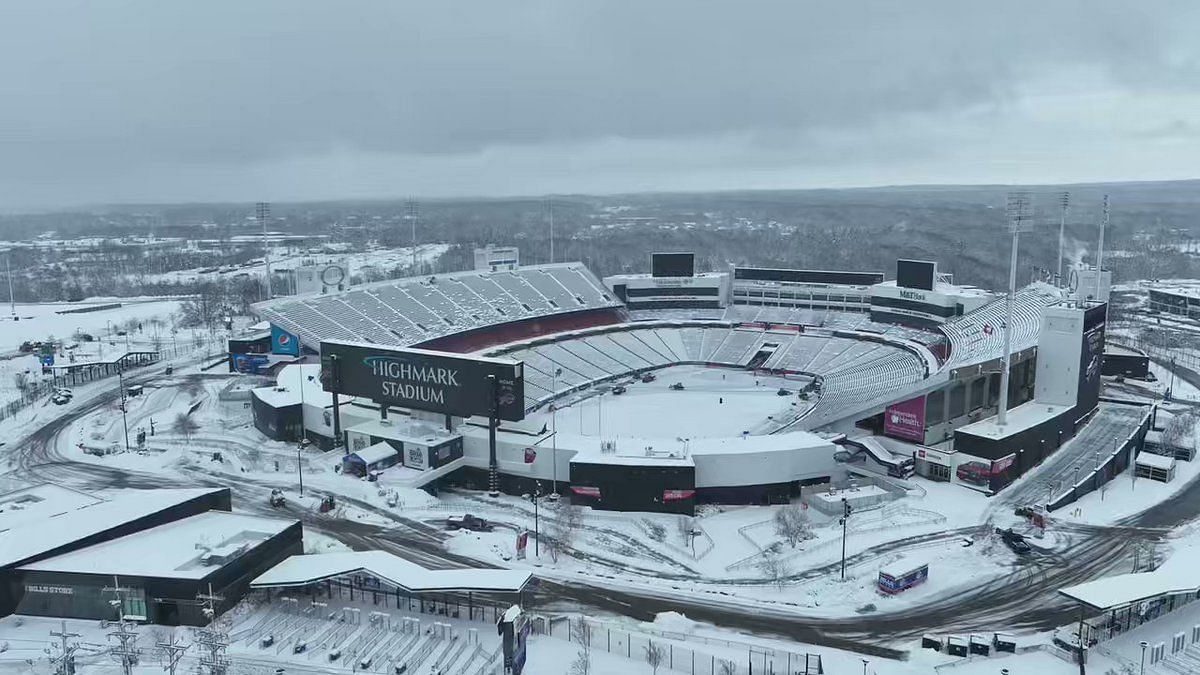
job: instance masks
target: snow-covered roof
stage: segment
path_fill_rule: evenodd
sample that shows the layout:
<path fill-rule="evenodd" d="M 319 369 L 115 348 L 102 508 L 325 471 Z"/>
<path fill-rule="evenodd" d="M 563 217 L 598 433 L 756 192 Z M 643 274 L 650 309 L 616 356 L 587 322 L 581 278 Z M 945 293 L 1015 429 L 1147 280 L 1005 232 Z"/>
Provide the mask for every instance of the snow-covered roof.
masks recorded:
<path fill-rule="evenodd" d="M 1136 464 L 1160 470 L 1168 471 L 1173 470 L 1175 463 L 1175 459 L 1171 457 L 1145 452 L 1140 452 L 1137 457 Z"/>
<path fill-rule="evenodd" d="M 462 591 L 485 592 L 520 592 L 529 582 L 533 575 L 526 571 L 491 569 L 470 569 L 432 570 L 384 551 L 369 551 L 364 552 L 294 555 L 250 582 L 253 588 L 300 586 L 335 577 L 358 573 L 369 574 L 398 587 L 413 592 L 447 592 Z"/>
<path fill-rule="evenodd" d="M 399 452 L 387 442 L 380 442 L 349 454 L 359 457 L 366 465 L 371 465 L 390 457 L 397 457 Z"/>
<path fill-rule="evenodd" d="M 320 364 L 290 364 L 281 368 L 274 387 L 265 387 L 254 390 L 256 396 L 261 400 L 275 407 L 279 407 L 303 403 L 312 406 L 329 407 L 333 405 L 332 394 L 323 390 L 320 378 Z"/>
<path fill-rule="evenodd" d="M 926 558 L 902 557 L 880 567 L 879 572 L 886 575 L 896 578 L 902 577 L 930 563 Z"/>
<path fill-rule="evenodd" d="M 346 427 L 345 431 L 361 433 L 380 438 L 430 446 L 437 445 L 459 435 L 444 430 L 444 428 L 422 423 L 407 417 L 393 415 L 386 421 L 379 419 L 371 419 Z"/>
<path fill-rule="evenodd" d="M 1050 404 L 1034 401 L 1031 401 L 1009 409 L 1006 425 L 1002 427 L 997 424 L 998 418 L 994 416 L 960 427 L 957 432 L 993 439 L 1008 437 L 1018 432 L 1034 427 L 1071 410 L 1071 406 Z"/>
<path fill-rule="evenodd" d="M 203 496 L 221 491 L 226 488 L 200 488 L 192 489 L 130 490 L 108 500 L 22 525 L 0 533 L 0 567 L 7 567 L 106 531 L 124 523 L 151 515 L 166 509 Z"/>
<path fill-rule="evenodd" d="M 1200 582 L 1197 578 L 1194 566 L 1169 563 L 1152 572 L 1121 574 L 1059 589 L 1059 593 L 1098 610 L 1107 611 L 1168 594 L 1193 593 L 1200 590 Z"/>
<path fill-rule="evenodd" d="M 201 579 L 216 571 L 233 558 L 259 545 L 298 522 L 217 511 L 210 511 L 23 566 L 20 570 L 173 578 Z"/>
<path fill-rule="evenodd" d="M 50 484 L 44 484 L 0 494 L 0 532 L 56 516 L 101 502 L 99 498 L 61 486 Z"/>

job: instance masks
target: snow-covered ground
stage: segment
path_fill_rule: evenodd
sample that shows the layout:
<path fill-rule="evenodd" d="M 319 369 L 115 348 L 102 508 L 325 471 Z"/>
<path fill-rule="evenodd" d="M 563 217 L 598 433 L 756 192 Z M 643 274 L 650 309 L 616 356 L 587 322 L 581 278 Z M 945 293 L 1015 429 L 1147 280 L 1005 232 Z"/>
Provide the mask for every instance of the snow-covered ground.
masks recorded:
<path fill-rule="evenodd" d="M 78 342 L 80 346 L 75 350 L 81 354 L 93 354 L 95 345 L 75 340 L 72 336 L 77 333 L 87 333 L 98 338 L 107 335 L 112 342 L 104 347 L 111 352 L 125 347 L 126 337 L 116 335 L 117 330 L 124 331 L 130 322 L 142 323 L 142 330 L 128 336 L 141 346 L 153 340 L 155 327 L 152 323 L 156 318 L 163 322 L 158 328 L 159 337 L 166 344 L 171 344 L 170 317 L 179 311 L 180 300 L 167 300 L 114 299 L 110 301 L 93 300 L 77 303 L 16 304 L 16 321 L 7 306 L 0 310 L 0 332 L 3 336 L 0 353 L 14 351 L 23 341 L 40 341 L 52 337 L 67 344 Z M 65 311 L 110 305 L 121 304 L 115 308 L 96 311 L 61 313 Z"/>
<path fill-rule="evenodd" d="M 555 414 L 558 431 L 566 433 L 612 438 L 629 437 L 646 438 L 663 437 L 676 438 L 732 437 L 756 428 L 772 416 L 781 416 L 798 405 L 808 405 L 794 394 L 805 383 L 779 377 L 761 376 L 746 371 L 689 365 L 666 368 L 657 372 L 658 380 L 649 383 L 635 382 L 627 384 L 627 392 L 621 395 L 583 396 L 563 402 Z M 551 413 L 543 410 L 529 416 L 535 422 L 551 423 Z M 684 385 L 683 391 L 669 389 L 675 382 Z M 787 389 L 792 395 L 779 395 L 779 389 Z"/>
<path fill-rule="evenodd" d="M 304 265 L 337 260 L 346 262 L 349 267 L 348 274 L 359 275 L 368 273 L 372 270 L 385 273 L 397 267 L 408 269 L 413 264 L 413 247 L 386 248 L 360 252 L 347 252 L 335 250 L 341 247 L 327 245 L 321 248 L 333 250 L 330 252 L 312 253 L 281 246 L 272 246 L 271 265 L 273 271 L 295 268 Z M 262 278 L 265 267 L 262 262 L 251 265 L 197 268 L 169 272 L 138 277 L 149 282 L 165 282 L 186 283 L 229 278 L 239 275 Z M 417 265 L 433 264 L 451 247 L 447 244 L 421 244 L 417 246 Z"/>

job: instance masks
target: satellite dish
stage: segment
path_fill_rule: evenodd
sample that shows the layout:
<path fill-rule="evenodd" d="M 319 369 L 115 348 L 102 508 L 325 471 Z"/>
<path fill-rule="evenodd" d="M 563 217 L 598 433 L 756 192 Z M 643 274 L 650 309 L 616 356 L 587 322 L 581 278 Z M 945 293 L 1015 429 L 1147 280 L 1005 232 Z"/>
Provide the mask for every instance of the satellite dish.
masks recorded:
<path fill-rule="evenodd" d="M 331 265 L 324 268 L 321 272 L 321 282 L 327 286 L 336 286 L 344 280 L 345 276 L 345 271 L 342 267 L 335 265 Z"/>

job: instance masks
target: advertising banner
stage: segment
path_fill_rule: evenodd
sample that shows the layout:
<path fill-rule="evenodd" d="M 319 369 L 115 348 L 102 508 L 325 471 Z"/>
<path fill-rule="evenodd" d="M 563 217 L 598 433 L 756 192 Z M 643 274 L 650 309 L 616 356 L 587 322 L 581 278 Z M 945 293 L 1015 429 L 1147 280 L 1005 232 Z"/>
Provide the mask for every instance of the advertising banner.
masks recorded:
<path fill-rule="evenodd" d="M 300 353 L 300 344 L 299 340 L 295 335 L 272 324 L 271 329 L 271 350 L 273 354 L 298 356 Z"/>
<path fill-rule="evenodd" d="M 403 465 L 406 467 L 423 471 L 429 468 L 428 463 L 428 450 L 425 446 L 409 445 L 405 448 Z"/>
<path fill-rule="evenodd" d="M 926 399 L 923 394 L 914 398 L 887 406 L 884 415 L 884 431 L 885 435 L 895 438 L 921 443 L 925 440 Z"/>
<path fill-rule="evenodd" d="M 489 376 L 494 376 L 496 384 L 497 417 L 511 422 L 524 419 L 523 363 L 510 360 L 468 356 L 428 350 L 386 347 L 367 344 L 325 340 L 321 344 L 322 383 L 325 390 L 345 395 L 366 397 L 385 404 L 463 417 L 489 414 L 493 405 Z"/>
<path fill-rule="evenodd" d="M 1080 361 L 1076 414 L 1080 416 L 1095 408 L 1099 401 L 1105 339 L 1107 304 L 1102 304 L 1087 309 L 1084 315 Z"/>
<path fill-rule="evenodd" d="M 269 359 L 266 355 L 258 354 L 236 354 L 232 356 L 233 362 L 233 368 L 235 372 L 247 374 L 264 374 L 269 368 Z"/>

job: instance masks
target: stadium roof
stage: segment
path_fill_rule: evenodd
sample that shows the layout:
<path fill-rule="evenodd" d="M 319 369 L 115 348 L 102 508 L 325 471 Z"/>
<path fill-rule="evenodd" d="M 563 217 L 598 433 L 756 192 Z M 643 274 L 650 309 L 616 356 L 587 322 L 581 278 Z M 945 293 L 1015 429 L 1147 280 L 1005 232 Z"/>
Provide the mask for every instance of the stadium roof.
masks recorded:
<path fill-rule="evenodd" d="M 385 281 L 357 286 L 335 294 L 285 297 L 253 305 L 256 312 L 273 324 L 298 336 L 302 343 L 315 347 L 321 340 L 346 340 L 398 346 L 411 346 L 456 333 L 524 319 L 621 305 L 580 262 L 522 267 L 512 271 L 472 271 Z"/>
<path fill-rule="evenodd" d="M 367 573 L 400 588 L 413 592 L 520 592 L 532 578 L 532 574 L 524 571 L 493 569 L 472 569 L 432 570 L 384 551 L 368 551 L 364 552 L 294 555 L 252 581 L 251 588 L 289 587 L 306 585 L 327 579 L 357 573 Z"/>

